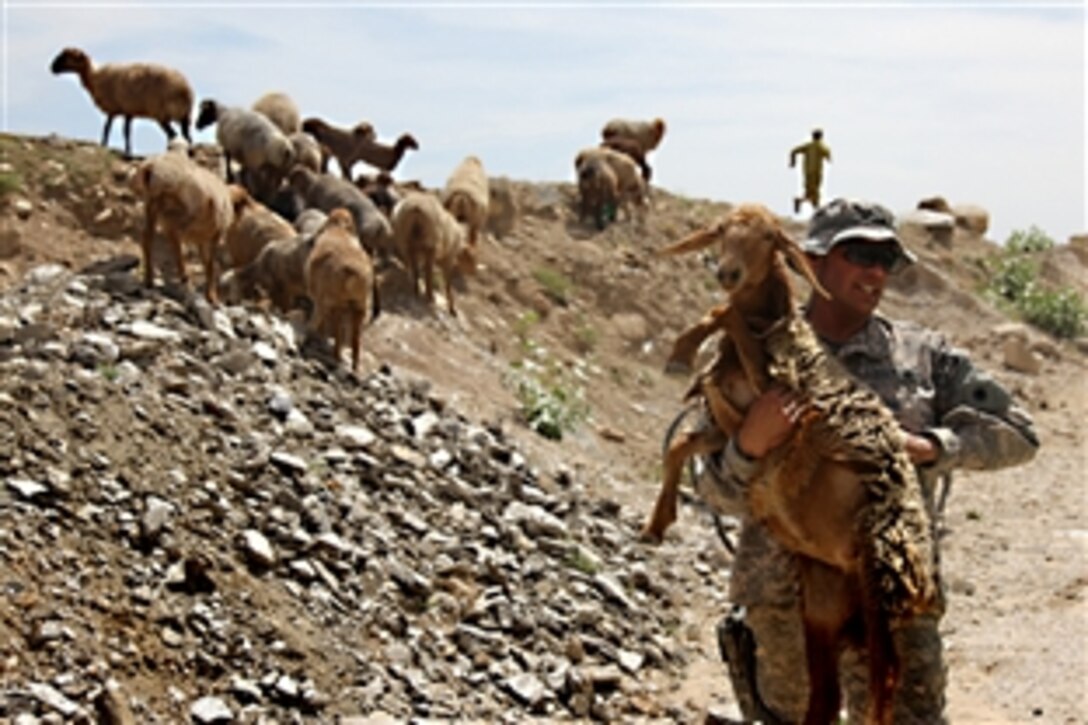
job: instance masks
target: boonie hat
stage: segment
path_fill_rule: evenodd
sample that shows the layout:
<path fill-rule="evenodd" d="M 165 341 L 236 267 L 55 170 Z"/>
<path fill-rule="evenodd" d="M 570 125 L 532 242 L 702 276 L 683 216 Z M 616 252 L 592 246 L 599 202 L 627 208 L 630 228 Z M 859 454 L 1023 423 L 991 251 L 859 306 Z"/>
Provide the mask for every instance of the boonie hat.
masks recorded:
<path fill-rule="evenodd" d="M 802 245 L 805 252 L 819 256 L 826 255 L 836 244 L 848 240 L 861 240 L 877 242 L 894 242 L 905 259 L 912 263 L 916 261 L 915 255 L 905 248 L 896 233 L 894 216 L 887 208 L 872 202 L 839 198 L 828 203 L 817 210 L 810 221 L 807 236 Z"/>

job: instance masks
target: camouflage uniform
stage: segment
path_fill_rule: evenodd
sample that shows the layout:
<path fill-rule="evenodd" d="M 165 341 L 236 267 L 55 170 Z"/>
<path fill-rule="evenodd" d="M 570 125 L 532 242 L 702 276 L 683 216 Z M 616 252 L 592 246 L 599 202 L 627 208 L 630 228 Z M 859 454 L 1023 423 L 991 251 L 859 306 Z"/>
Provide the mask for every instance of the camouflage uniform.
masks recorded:
<path fill-rule="evenodd" d="M 938 481 L 955 468 L 990 471 L 1030 460 L 1038 446 L 1032 420 L 997 382 L 974 367 L 964 352 L 949 346 L 939 334 L 908 322 L 893 322 L 874 314 L 866 328 L 842 345 L 824 344 L 856 378 L 872 387 L 907 431 L 932 438 L 941 445 L 938 461 L 917 468 L 935 529 L 938 521 L 936 500 Z M 757 690 L 764 704 L 782 720 L 800 722 L 807 704 L 807 685 L 795 558 L 779 546 L 763 526 L 745 518 L 744 489 L 758 462 L 746 459 L 731 441 L 723 452 L 700 467 L 696 485 L 701 496 L 720 513 L 737 516 L 744 520 L 733 569 L 731 599 L 746 609 L 744 622 L 754 635 Z M 938 625 L 944 609 L 943 594 L 936 608 L 895 631 L 896 647 L 902 654 L 903 686 L 895 704 L 895 723 L 936 723 L 943 722 L 945 671 Z M 864 658 L 857 652 L 846 652 L 842 662 L 851 722 L 861 722 L 866 694 Z M 757 713 L 745 712 L 750 720 L 758 719 Z"/>

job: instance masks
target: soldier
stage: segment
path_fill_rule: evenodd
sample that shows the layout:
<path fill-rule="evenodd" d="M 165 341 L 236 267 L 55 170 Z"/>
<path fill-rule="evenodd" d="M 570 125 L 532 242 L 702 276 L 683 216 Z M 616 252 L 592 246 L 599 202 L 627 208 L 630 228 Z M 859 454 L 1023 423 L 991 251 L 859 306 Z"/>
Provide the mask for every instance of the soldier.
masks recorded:
<path fill-rule="evenodd" d="M 877 204 L 836 199 L 813 214 L 804 246 L 819 281 L 832 297 L 811 296 L 803 313 L 826 347 L 858 379 L 873 388 L 903 427 L 906 450 L 917 470 L 934 528 L 935 556 L 939 513 L 952 469 L 991 470 L 1024 463 L 1033 457 L 1039 445 L 1031 419 L 995 380 L 976 368 L 963 351 L 950 346 L 938 333 L 907 322 L 890 320 L 875 312 L 889 277 L 915 260 L 897 238 L 892 213 Z M 770 389 L 751 405 L 739 430 L 724 451 L 696 465 L 698 492 L 717 512 L 740 517 L 743 522 L 732 573 L 731 593 L 734 609 L 719 626 L 718 637 L 745 720 L 769 723 L 801 721 L 808 698 L 795 557 L 780 546 L 763 526 L 745 518 L 744 492 L 760 458 L 787 440 L 804 410 L 804 402 L 781 389 Z M 945 675 L 938 625 L 944 609 L 943 592 L 935 609 L 918 616 L 894 634 L 902 665 L 901 689 L 894 705 L 895 723 L 944 723 Z M 860 652 L 844 652 L 844 683 L 851 722 L 862 722 L 866 697 L 864 660 Z"/>
<path fill-rule="evenodd" d="M 824 160 L 831 162 L 831 155 L 829 147 L 822 141 L 823 133 L 821 129 L 813 129 L 811 140 L 792 149 L 790 154 L 789 167 L 794 169 L 797 155 L 803 155 L 804 197 L 794 197 L 794 212 L 799 214 L 803 201 L 810 201 L 814 211 L 820 206 L 820 188 L 822 181 L 823 166 Z"/>

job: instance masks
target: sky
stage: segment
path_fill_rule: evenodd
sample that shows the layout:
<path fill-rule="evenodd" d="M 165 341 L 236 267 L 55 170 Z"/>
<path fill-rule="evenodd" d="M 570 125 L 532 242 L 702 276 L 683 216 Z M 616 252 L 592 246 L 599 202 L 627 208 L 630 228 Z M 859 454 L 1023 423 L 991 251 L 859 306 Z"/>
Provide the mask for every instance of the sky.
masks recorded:
<path fill-rule="evenodd" d="M 1002 243 L 1012 231 L 1037 226 L 1058 242 L 1088 231 L 1085 2 L 656 2 L 282 2 L 2 0 L 2 129 L 7 132 L 99 140 L 104 120 L 74 75 L 52 76 L 48 66 L 62 47 L 80 46 L 96 63 L 146 61 L 170 65 L 186 74 L 198 98 L 247 107 L 268 90 L 288 92 L 306 115 L 347 127 L 367 119 L 385 142 L 411 131 L 422 148 L 406 155 L 394 176 L 438 187 L 466 154 L 479 155 L 489 175 L 531 181 L 574 181 L 573 159 L 580 149 L 598 144 L 602 124 L 614 117 L 666 119 L 666 137 L 650 157 L 655 184 L 675 193 L 719 201 L 764 203 L 782 215 L 794 216 L 791 199 L 803 189 L 800 168 L 788 169 L 789 151 L 820 126 L 833 155 L 824 175 L 823 195 L 874 199 L 903 214 L 923 198 L 941 194 L 952 204 L 977 204 L 990 211 L 990 238 Z M 166 138 L 153 120 L 133 122 L 134 151 L 144 155 L 164 150 Z M 110 146 L 123 149 L 120 119 L 114 125 Z M 214 141 L 213 128 L 196 133 L 196 141 Z"/>

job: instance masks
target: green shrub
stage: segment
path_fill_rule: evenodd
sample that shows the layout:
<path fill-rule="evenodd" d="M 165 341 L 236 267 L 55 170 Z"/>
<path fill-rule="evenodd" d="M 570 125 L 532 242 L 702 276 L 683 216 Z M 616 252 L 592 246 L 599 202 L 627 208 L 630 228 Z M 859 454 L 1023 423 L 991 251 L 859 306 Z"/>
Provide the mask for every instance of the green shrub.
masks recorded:
<path fill-rule="evenodd" d="M 1033 226 L 1026 231 L 1016 230 L 1010 235 L 1002 252 L 984 265 L 989 276 L 984 291 L 1001 305 L 1010 309 L 1028 323 L 1059 338 L 1072 338 L 1085 333 L 1088 308 L 1082 298 L 1075 290 L 1065 287 L 1050 289 L 1043 286 L 1039 279 L 1038 255 L 1054 247 L 1054 241 L 1038 228 Z"/>
<path fill-rule="evenodd" d="M 570 280 L 560 271 L 547 267 L 543 267 L 534 271 L 533 276 L 542 287 L 547 295 L 559 304 L 566 305 L 572 284 Z"/>
<path fill-rule="evenodd" d="M 22 181 L 18 174 L 14 172 L 4 172 L 0 174 L 0 198 L 14 192 L 19 191 L 22 187 Z"/>
<path fill-rule="evenodd" d="M 561 440 L 564 433 L 575 429 L 588 415 L 588 408 L 582 389 L 562 375 L 559 370 L 528 363 L 514 363 L 511 377 L 521 408 L 521 412 L 530 428 L 545 437 L 554 440 Z"/>

